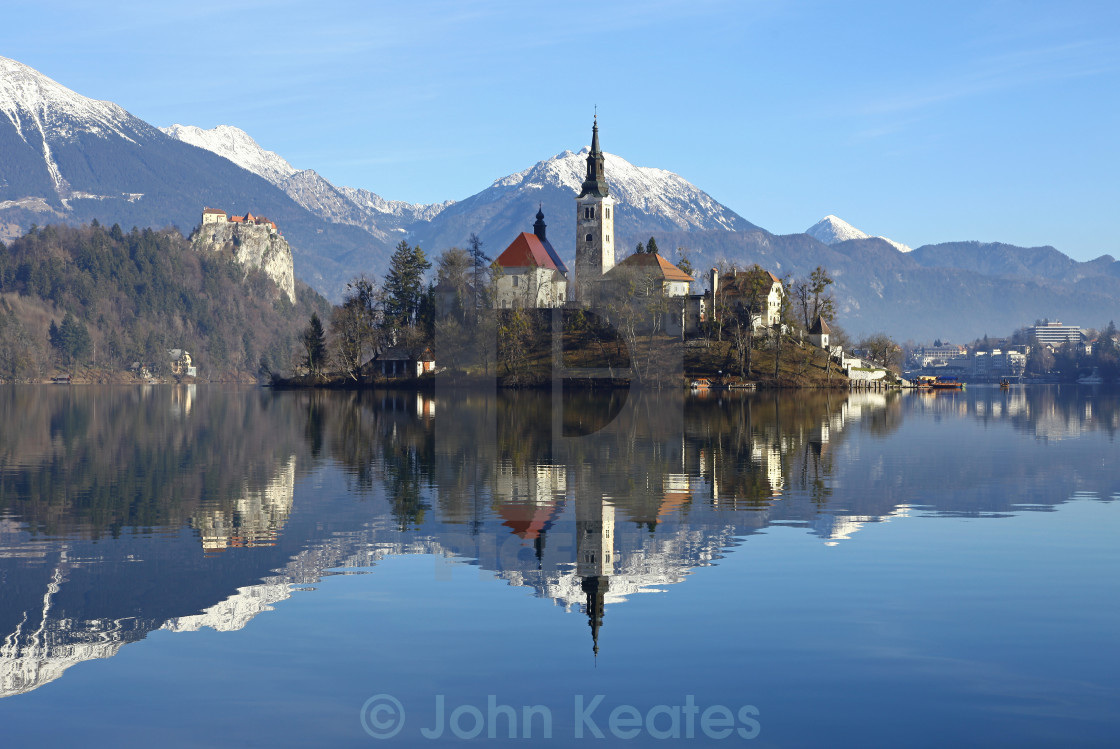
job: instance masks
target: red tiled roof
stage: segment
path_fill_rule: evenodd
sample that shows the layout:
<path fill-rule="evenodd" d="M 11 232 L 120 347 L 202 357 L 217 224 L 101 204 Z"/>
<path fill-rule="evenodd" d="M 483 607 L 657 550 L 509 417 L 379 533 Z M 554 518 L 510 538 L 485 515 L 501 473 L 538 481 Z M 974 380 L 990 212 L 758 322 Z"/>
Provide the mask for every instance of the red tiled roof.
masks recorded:
<path fill-rule="evenodd" d="M 658 254 L 644 253 L 636 253 L 626 258 L 615 267 L 634 269 L 640 268 L 647 269 L 669 281 L 691 282 L 695 279 Z"/>
<path fill-rule="evenodd" d="M 559 270 L 540 241 L 534 234 L 522 232 L 498 257 L 494 262 L 495 265 L 505 268 L 530 267 L 540 267 Z"/>
<path fill-rule="evenodd" d="M 505 520 L 502 525 L 511 529 L 513 533 L 523 539 L 530 540 L 536 539 L 552 519 L 555 509 L 555 503 L 539 505 L 516 503 L 504 503 L 498 506 L 498 514 Z"/>

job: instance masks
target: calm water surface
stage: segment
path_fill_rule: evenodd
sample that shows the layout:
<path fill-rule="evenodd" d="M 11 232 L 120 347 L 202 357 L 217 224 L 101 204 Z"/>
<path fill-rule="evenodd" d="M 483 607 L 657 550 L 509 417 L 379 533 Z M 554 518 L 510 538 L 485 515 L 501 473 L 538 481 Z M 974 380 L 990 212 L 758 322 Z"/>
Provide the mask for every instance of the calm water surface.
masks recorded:
<path fill-rule="evenodd" d="M 75 388 L 0 387 L 0 723 L 7 746 L 462 746 L 468 744 L 774 746 L 1115 746 L 1120 729 L 1120 472 L 1117 468 L 1118 391 L 1063 387 L 928 394 L 771 394 L 716 396 L 562 393 L 291 393 L 211 387 Z"/>

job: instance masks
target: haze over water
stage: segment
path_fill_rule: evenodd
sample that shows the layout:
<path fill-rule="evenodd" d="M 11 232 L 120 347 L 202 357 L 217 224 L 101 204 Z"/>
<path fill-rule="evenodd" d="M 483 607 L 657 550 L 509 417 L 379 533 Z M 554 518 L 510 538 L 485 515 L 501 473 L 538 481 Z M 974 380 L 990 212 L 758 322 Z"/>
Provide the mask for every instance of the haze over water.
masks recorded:
<path fill-rule="evenodd" d="M 927 394 L 768 393 L 698 397 L 675 393 L 278 392 L 214 387 L 0 387 L 0 714 L 7 746 L 222 746 L 454 746 L 502 741 L 561 746 L 596 743 L 776 746 L 1113 746 L 1118 730 L 1120 600 L 1116 452 L 1120 399 L 1113 388 L 1034 387 Z"/>

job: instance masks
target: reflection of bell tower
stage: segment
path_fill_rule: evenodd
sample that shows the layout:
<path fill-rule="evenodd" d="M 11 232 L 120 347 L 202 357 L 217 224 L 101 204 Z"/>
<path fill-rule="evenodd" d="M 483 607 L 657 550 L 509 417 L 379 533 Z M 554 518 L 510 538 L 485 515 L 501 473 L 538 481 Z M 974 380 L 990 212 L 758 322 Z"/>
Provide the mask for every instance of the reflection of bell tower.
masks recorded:
<path fill-rule="evenodd" d="M 615 265 L 615 256 L 613 240 L 613 212 L 614 200 L 610 197 L 605 175 L 605 158 L 599 147 L 597 116 L 593 128 L 591 148 L 587 158 L 586 176 L 577 200 L 576 251 L 575 269 L 576 301 L 586 304 L 592 300 L 593 284 Z"/>
<path fill-rule="evenodd" d="M 592 632 L 594 653 L 598 654 L 598 634 L 605 611 L 605 597 L 609 589 L 609 578 L 614 572 L 614 507 L 600 497 L 584 500 L 576 498 L 576 545 L 577 559 L 576 572 L 582 579 L 581 586 L 585 596 L 585 606 Z"/>

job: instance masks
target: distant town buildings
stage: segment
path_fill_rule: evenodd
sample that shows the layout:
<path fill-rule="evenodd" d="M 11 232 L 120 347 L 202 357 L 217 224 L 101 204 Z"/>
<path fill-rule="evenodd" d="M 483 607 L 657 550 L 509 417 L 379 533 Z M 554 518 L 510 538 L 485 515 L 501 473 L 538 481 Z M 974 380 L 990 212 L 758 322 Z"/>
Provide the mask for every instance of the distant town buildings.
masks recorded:
<path fill-rule="evenodd" d="M 1025 372 L 1030 346 L 1019 346 L 1015 348 L 992 348 L 986 351 L 977 350 L 970 353 L 967 347 L 954 344 L 942 344 L 937 346 L 919 347 L 911 350 L 908 363 L 911 368 L 928 372 L 941 372 L 958 376 L 969 375 L 980 377 L 1019 377 Z"/>
<path fill-rule="evenodd" d="M 1030 335 L 1041 344 L 1049 344 L 1055 346 L 1059 346 L 1065 343 L 1077 344 L 1082 340 L 1083 332 L 1079 327 L 1064 325 L 1060 322 L 1049 322 L 1044 324 L 1034 326 L 1030 328 Z"/>
<path fill-rule="evenodd" d="M 964 345 L 943 344 L 941 345 L 914 348 L 911 353 L 912 365 L 922 368 L 937 367 L 944 367 L 957 360 L 965 360 L 968 356 L 968 350 Z"/>

